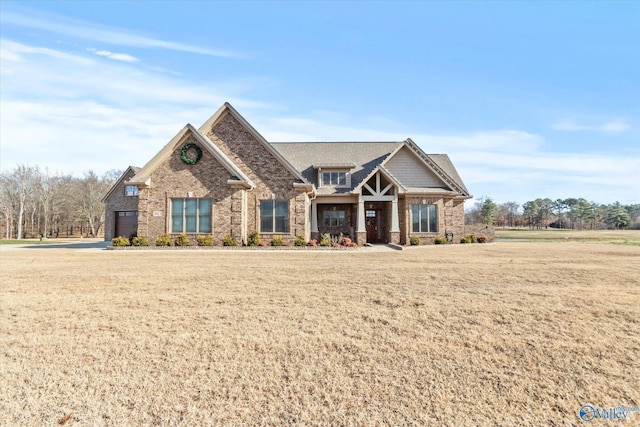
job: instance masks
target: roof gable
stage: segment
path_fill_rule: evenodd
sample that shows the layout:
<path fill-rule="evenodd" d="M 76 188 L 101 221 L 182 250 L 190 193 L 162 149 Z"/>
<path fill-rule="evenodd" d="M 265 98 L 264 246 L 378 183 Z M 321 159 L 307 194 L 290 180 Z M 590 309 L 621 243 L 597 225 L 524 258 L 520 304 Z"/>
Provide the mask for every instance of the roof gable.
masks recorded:
<path fill-rule="evenodd" d="M 251 187 L 255 187 L 252 181 L 219 149 L 205 136 L 202 134 L 190 124 L 188 124 L 177 134 L 131 179 L 132 183 L 143 187 L 151 185 L 150 179 L 152 174 L 164 161 L 168 159 L 175 150 L 178 145 L 182 143 L 187 135 L 191 136 L 204 148 L 213 155 L 213 156 L 231 175 L 237 177 L 233 181 L 236 183 L 241 183 Z"/>
<path fill-rule="evenodd" d="M 227 101 L 197 130 L 200 134 L 205 135 L 217 125 L 228 114 L 234 117 L 246 131 L 250 133 L 258 143 L 262 144 L 267 151 L 274 156 L 279 163 L 297 179 L 306 183 L 307 181 L 299 171 L 276 149 L 241 115 Z"/>
<path fill-rule="evenodd" d="M 464 197 L 470 197 L 469 193 L 447 155 L 428 155 L 409 138 L 404 141 L 404 146 L 408 148 L 425 166 L 434 173 L 436 177 L 446 184 L 446 189 L 449 189 Z M 389 157 L 388 161 L 390 161 L 393 156 Z"/>
<path fill-rule="evenodd" d="M 102 203 L 106 203 L 106 201 L 113 193 L 119 186 L 125 182 L 128 182 L 127 177 L 133 177 L 140 169 L 139 167 L 129 166 L 118 179 L 104 196 L 101 201 Z"/>
<path fill-rule="evenodd" d="M 450 189 L 450 187 L 430 168 L 421 160 L 419 159 L 413 151 L 404 144 L 400 149 L 386 160 L 385 164 L 385 168 L 392 174 L 406 187 L 425 188 L 441 188 Z"/>

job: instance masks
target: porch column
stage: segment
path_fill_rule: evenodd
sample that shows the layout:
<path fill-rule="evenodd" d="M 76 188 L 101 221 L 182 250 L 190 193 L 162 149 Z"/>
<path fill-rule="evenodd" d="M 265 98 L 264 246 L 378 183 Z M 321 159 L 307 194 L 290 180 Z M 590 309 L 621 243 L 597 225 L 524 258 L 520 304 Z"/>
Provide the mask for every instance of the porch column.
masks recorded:
<path fill-rule="evenodd" d="M 366 242 L 366 238 L 367 234 L 366 232 L 365 215 L 365 211 L 364 200 L 362 199 L 362 195 L 359 195 L 358 203 L 357 230 L 355 234 L 356 242 L 360 245 L 364 245 Z"/>
<path fill-rule="evenodd" d="M 357 231 L 359 233 L 366 233 L 365 218 L 365 214 L 364 201 L 360 195 L 358 202 L 358 210 Z"/>
<path fill-rule="evenodd" d="M 392 202 L 391 223 L 391 230 L 390 230 L 392 233 L 396 232 L 400 232 L 399 224 L 398 205 L 398 199 L 396 194 L 396 196 Z"/>
<path fill-rule="evenodd" d="M 317 233 L 318 231 L 317 210 L 317 201 L 312 199 L 311 204 L 311 233 Z"/>

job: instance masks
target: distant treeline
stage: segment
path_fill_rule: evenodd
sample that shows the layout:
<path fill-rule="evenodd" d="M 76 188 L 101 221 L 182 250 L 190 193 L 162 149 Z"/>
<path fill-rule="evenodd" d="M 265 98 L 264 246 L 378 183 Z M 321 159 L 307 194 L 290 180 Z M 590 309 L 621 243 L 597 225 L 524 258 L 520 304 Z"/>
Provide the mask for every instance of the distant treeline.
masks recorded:
<path fill-rule="evenodd" d="M 489 197 L 482 197 L 474 206 L 467 210 L 465 217 L 467 224 L 481 223 L 498 227 L 528 227 L 532 229 L 555 228 L 578 229 L 640 229 L 640 204 L 623 205 L 618 202 L 611 204 L 603 204 L 587 200 L 583 198 L 571 198 L 554 200 L 547 198 L 539 198 L 520 205 L 515 202 L 497 204 Z"/>
<path fill-rule="evenodd" d="M 12 172 L 0 173 L 0 238 L 21 238 L 83 236 L 98 236 L 103 233 L 104 213 L 104 206 L 101 200 L 123 172 L 113 170 L 100 177 L 91 171 L 80 178 L 69 175 L 53 174 L 36 166 L 19 165 Z"/>

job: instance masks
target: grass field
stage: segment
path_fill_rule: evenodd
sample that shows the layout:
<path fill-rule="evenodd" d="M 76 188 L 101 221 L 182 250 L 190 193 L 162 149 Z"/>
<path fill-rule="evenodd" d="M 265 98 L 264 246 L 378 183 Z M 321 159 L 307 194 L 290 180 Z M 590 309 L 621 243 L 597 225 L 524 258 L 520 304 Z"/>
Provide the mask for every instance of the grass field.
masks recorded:
<path fill-rule="evenodd" d="M 120 251 L 1 247 L 0 261 L 0 425 L 55 425 L 66 416 L 66 425 L 310 425 L 579 425 L 578 409 L 587 402 L 599 407 L 640 406 L 640 246 L 570 242 L 510 242 L 480 245 L 429 246 L 394 252 L 349 251 L 333 252 Z M 640 413 L 630 413 L 625 425 L 640 425 Z"/>
<path fill-rule="evenodd" d="M 497 239 L 510 240 L 547 241 L 571 241 L 594 242 L 621 244 L 640 246 L 640 230 L 580 230 L 554 229 L 532 230 L 519 228 L 513 229 L 502 229 L 498 228 L 495 230 Z"/>

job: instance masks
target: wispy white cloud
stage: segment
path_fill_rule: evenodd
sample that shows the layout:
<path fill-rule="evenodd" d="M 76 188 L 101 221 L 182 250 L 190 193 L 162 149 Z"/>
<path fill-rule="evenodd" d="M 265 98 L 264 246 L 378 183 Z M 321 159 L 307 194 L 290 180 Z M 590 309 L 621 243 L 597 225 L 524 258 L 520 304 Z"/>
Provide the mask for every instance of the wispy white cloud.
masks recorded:
<path fill-rule="evenodd" d="M 625 121 L 620 119 L 616 119 L 601 123 L 588 125 L 579 124 L 572 120 L 564 120 L 553 123 L 552 128 L 556 130 L 573 132 L 592 131 L 610 133 L 619 133 L 627 131 L 631 129 L 631 126 Z"/>
<path fill-rule="evenodd" d="M 232 51 L 198 46 L 186 43 L 164 40 L 143 35 L 135 34 L 129 30 L 105 26 L 55 15 L 44 15 L 32 11 L 28 14 L 4 10 L 0 17 L 0 22 L 21 26 L 92 41 L 113 45 L 157 49 L 165 49 L 219 57 L 234 58 L 243 57 L 240 53 Z"/>
<path fill-rule="evenodd" d="M 5 39 L 0 39 L 0 50 L 3 60 L 14 62 L 22 62 L 24 54 L 34 54 L 46 56 L 57 59 L 85 65 L 93 63 L 90 59 L 58 50 L 42 47 L 29 46 L 21 43 Z"/>
<path fill-rule="evenodd" d="M 544 151 L 553 144 L 542 135 L 520 129 L 487 129 L 464 133 L 460 132 L 426 133 L 401 123 L 376 122 L 352 112 L 311 112 L 307 114 L 284 115 L 280 106 L 249 99 L 253 87 L 261 86 L 261 79 L 216 81 L 205 84 L 135 66 L 127 60 L 101 60 L 114 52 L 82 51 L 77 54 L 0 39 L 2 82 L 0 117 L 0 139 L 2 143 L 2 170 L 11 169 L 17 164 L 27 162 L 58 171 L 80 174 L 90 169 L 100 172 L 130 165 L 142 166 L 188 122 L 200 126 L 224 101 L 230 101 L 269 141 L 375 140 L 400 141 L 410 137 L 427 152 L 449 154 L 471 192 L 477 195 L 490 195 L 497 201 L 515 200 L 521 202 L 538 197 L 564 198 L 573 196 L 602 201 L 637 202 L 636 186 L 640 179 L 640 157 L 606 152 L 589 154 L 568 152 L 560 153 Z"/>
<path fill-rule="evenodd" d="M 138 62 L 140 58 L 137 58 L 131 55 L 122 53 L 115 53 L 105 50 L 98 50 L 94 48 L 89 48 L 86 50 L 96 55 L 119 61 L 128 62 Z"/>
<path fill-rule="evenodd" d="M 86 56 L 0 39 L 3 60 L 0 64 L 1 82 L 0 113 L 2 150 L 1 167 L 5 171 L 25 162 L 79 175 L 90 168 L 97 171 L 126 167 L 130 164 L 141 166 L 163 145 L 188 122 L 199 126 L 226 100 L 240 108 L 260 109 L 268 105 L 245 98 L 242 94 L 250 89 L 252 83 L 245 80 L 213 81 L 206 85 L 133 65 L 128 61 L 106 61 L 97 57 L 97 52 L 84 52 Z M 103 52 L 100 57 L 108 56 Z"/>

